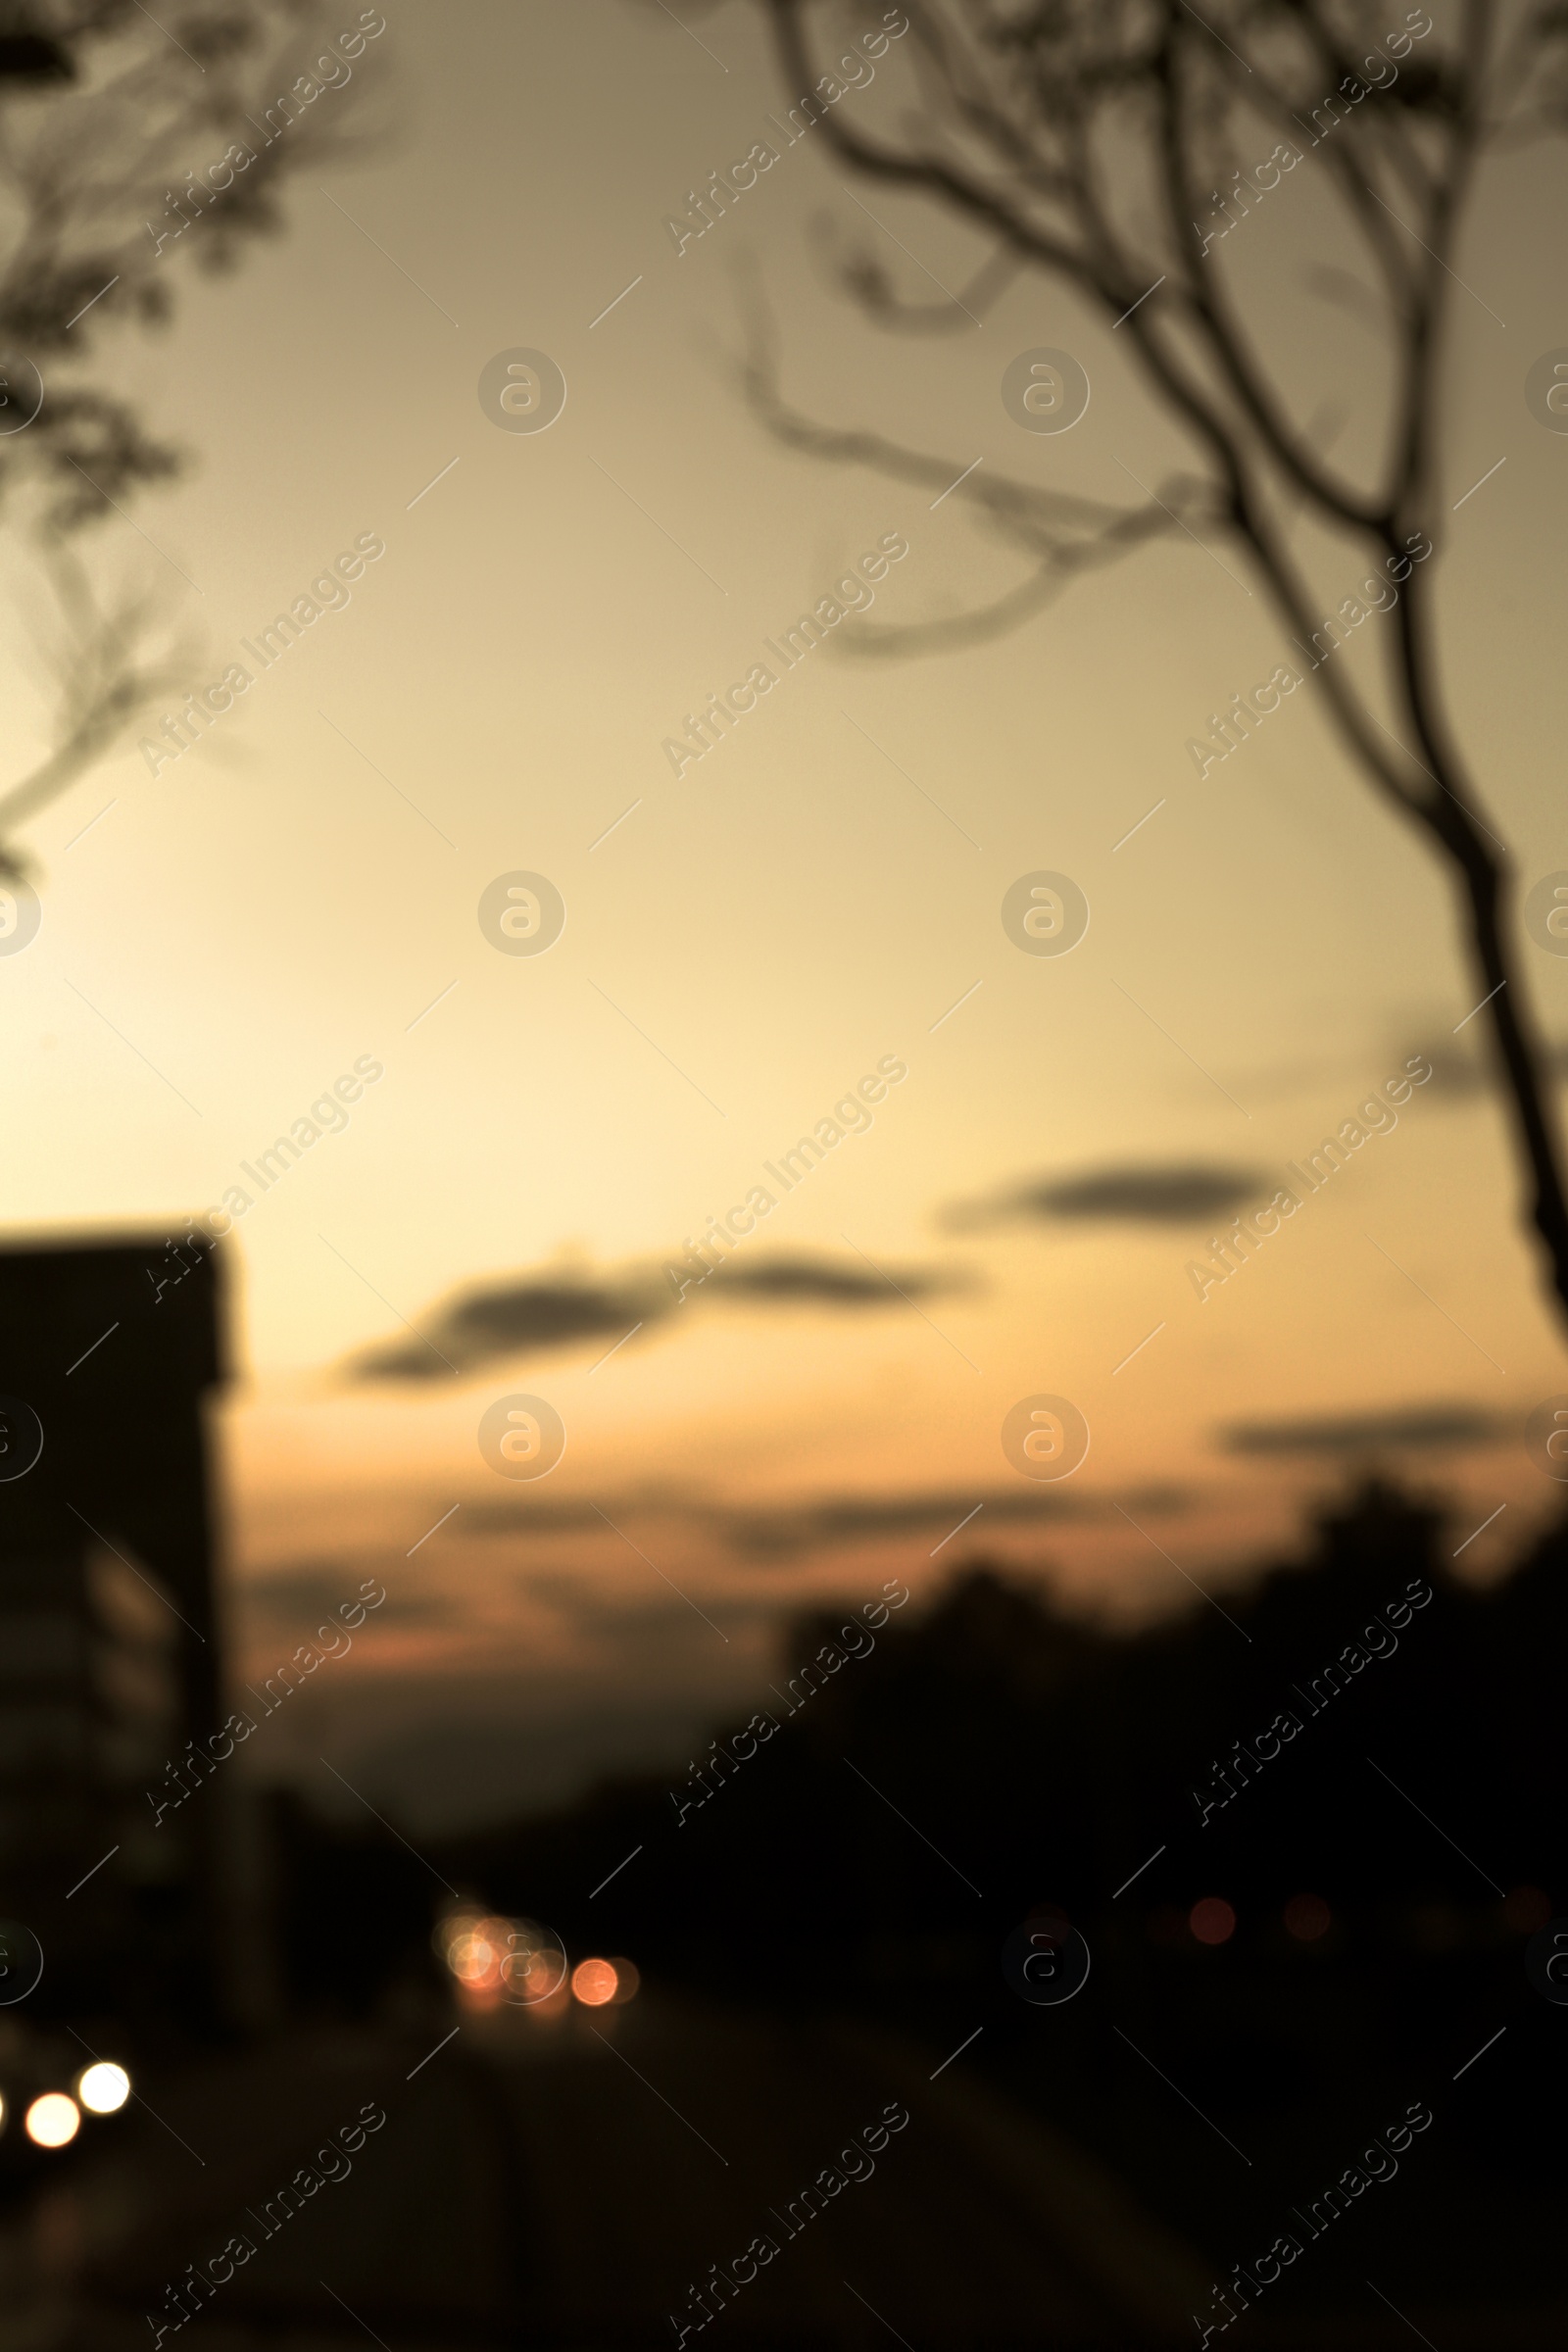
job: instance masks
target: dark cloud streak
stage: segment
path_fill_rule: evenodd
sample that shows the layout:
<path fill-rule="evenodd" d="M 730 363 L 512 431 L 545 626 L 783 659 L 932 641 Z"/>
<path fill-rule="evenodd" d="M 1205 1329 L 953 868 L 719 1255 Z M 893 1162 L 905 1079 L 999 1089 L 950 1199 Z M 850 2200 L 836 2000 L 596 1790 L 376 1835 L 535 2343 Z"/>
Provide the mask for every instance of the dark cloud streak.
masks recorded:
<path fill-rule="evenodd" d="M 906 1298 L 928 1298 L 970 1285 L 959 1274 L 896 1266 L 891 1284 L 846 1255 L 774 1253 L 721 1262 L 708 1278 L 691 1282 L 681 1302 L 661 1268 L 642 1265 L 595 1276 L 550 1273 L 473 1285 L 440 1302 L 419 1319 L 420 1336 L 368 1348 L 345 1367 L 350 1379 L 433 1383 L 457 1371 L 470 1374 L 509 1357 L 534 1355 L 595 1342 L 605 1350 L 637 1330 L 664 1323 L 680 1306 L 689 1313 L 691 1300 L 723 1298 L 762 1304 L 856 1312 L 899 1306 L 901 1289 Z"/>
<path fill-rule="evenodd" d="M 1229 1425 L 1218 1434 L 1223 1447 L 1233 1453 L 1254 1456 L 1301 1454 L 1346 1458 L 1397 1449 L 1424 1450 L 1489 1446 L 1500 1443 L 1507 1425 L 1498 1415 L 1480 1406 L 1422 1402 L 1347 1415 L 1308 1416 Z"/>
<path fill-rule="evenodd" d="M 1266 1181 L 1258 1170 L 1232 1163 L 1114 1163 L 1068 1177 L 1043 1178 L 973 1202 L 953 1204 L 944 1220 L 952 1229 L 972 1230 L 1020 1223 L 1066 1222 L 1115 1222 L 1161 1226 L 1208 1222 L 1254 1198 Z"/>
<path fill-rule="evenodd" d="M 827 1496 L 769 1509 L 743 1509 L 707 1494 L 684 1490 L 622 1496 L 610 1511 L 616 1523 L 634 1524 L 639 1517 L 659 1517 L 718 1543 L 739 1557 L 756 1561 L 778 1559 L 843 1544 L 890 1539 L 929 1539 L 928 1549 L 967 1518 L 961 1549 L 984 1544 L 988 1528 L 1055 1527 L 1111 1518 L 1112 1499 L 1100 1494 L 1007 1488 L 988 1490 L 926 1490 L 909 1494 Z M 466 1510 L 460 1527 L 472 1538 L 547 1527 L 553 1532 L 603 1525 L 591 1508 L 557 1502 L 546 1515 L 529 1499 L 479 1501 Z M 1189 1497 L 1182 1490 L 1162 1485 L 1123 1496 L 1136 1511 L 1161 1513 L 1187 1508 Z"/>

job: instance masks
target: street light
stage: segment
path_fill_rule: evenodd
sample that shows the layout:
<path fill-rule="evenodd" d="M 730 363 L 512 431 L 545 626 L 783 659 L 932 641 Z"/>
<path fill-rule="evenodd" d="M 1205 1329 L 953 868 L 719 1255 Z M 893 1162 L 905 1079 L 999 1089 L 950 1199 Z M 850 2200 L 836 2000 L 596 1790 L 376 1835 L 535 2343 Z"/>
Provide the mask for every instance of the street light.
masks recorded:
<path fill-rule="evenodd" d="M 35 2098 L 26 2111 L 24 2122 L 27 2134 L 34 2143 L 44 2148 L 55 2148 L 67 2145 L 75 2135 L 80 2126 L 80 2112 L 74 2100 L 67 2094 L 52 2091 Z"/>
<path fill-rule="evenodd" d="M 98 2061 L 84 2069 L 77 2081 L 76 2094 L 82 2106 L 95 2115 L 108 2115 L 119 2111 L 129 2097 L 131 2088 L 130 2078 L 123 2068 L 114 2062 Z"/>

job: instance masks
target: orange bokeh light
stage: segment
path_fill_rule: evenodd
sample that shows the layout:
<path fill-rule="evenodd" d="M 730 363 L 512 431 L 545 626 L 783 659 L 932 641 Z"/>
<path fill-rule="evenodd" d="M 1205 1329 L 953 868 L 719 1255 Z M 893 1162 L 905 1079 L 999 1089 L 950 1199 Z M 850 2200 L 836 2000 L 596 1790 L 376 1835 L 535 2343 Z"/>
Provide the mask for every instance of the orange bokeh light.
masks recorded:
<path fill-rule="evenodd" d="M 1324 1935 L 1332 1923 L 1332 1915 L 1326 1902 L 1314 1894 L 1299 1894 L 1291 1898 L 1285 1907 L 1284 1918 L 1288 1932 L 1296 1940 L 1314 1941 Z"/>
<path fill-rule="evenodd" d="M 1190 1913 L 1188 1924 L 1195 1938 L 1204 1945 L 1217 1946 L 1229 1940 L 1236 1928 L 1236 1915 L 1232 1906 L 1221 1898 L 1207 1897 L 1197 1902 Z"/>
<path fill-rule="evenodd" d="M 457 1937 L 452 1947 L 449 1964 L 453 1973 L 466 1988 L 475 1990 L 491 1988 L 499 1983 L 502 1952 L 486 1936 L 476 1932 Z"/>
<path fill-rule="evenodd" d="M 487 1996 L 498 1996 L 503 1984 L 504 1966 L 510 1951 L 511 1921 L 491 1916 L 477 1920 L 464 1919 L 447 1945 L 447 1964 L 464 1994 L 476 1997 L 487 2006 Z"/>
<path fill-rule="evenodd" d="M 576 1999 L 585 2006 L 598 2007 L 613 2001 L 619 1983 L 616 1969 L 610 1961 L 600 1958 L 588 1958 L 578 1963 L 571 1973 L 571 1989 Z"/>

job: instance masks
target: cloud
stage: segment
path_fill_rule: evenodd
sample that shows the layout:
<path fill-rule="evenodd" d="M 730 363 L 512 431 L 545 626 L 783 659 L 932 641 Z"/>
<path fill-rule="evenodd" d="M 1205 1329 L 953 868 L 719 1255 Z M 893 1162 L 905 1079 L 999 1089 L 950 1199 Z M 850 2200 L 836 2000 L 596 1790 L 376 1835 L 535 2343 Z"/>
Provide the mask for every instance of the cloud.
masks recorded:
<path fill-rule="evenodd" d="M 1301 1454 L 1325 1456 L 1356 1456 L 1387 1449 L 1430 1450 L 1498 1444 L 1505 1426 L 1499 1416 L 1484 1408 L 1460 1404 L 1415 1403 L 1341 1416 L 1300 1417 L 1231 1425 L 1219 1432 L 1221 1445 L 1232 1453 L 1259 1456 Z"/>
<path fill-rule="evenodd" d="M 937 1296 L 972 1286 L 968 1279 L 955 1274 L 896 1266 L 886 1274 L 863 1261 L 817 1255 L 777 1255 L 747 1262 L 729 1261 L 715 1272 L 713 1286 L 715 1296 L 731 1295 L 777 1303 L 812 1303 L 849 1309 L 887 1305 L 898 1291 L 908 1298 Z"/>
<path fill-rule="evenodd" d="M 828 1497 L 793 1510 L 734 1513 L 721 1517 L 715 1530 L 740 1556 L 760 1559 L 818 1549 L 825 1545 L 913 1536 L 940 1542 L 966 1520 L 960 1544 L 984 1543 L 987 1526 L 1052 1524 L 1105 1515 L 1107 1507 L 1100 1497 L 1088 1494 L 1022 1492 L 1009 1489 L 990 1492 L 978 1498 L 972 1491 L 927 1492 L 910 1494 Z"/>
<path fill-rule="evenodd" d="M 575 1569 L 518 1569 L 508 1581 L 519 1599 L 547 1608 L 566 1625 L 576 1639 L 619 1644 L 650 1630 L 658 1632 L 669 1626 L 703 1625 L 693 1611 L 693 1601 L 728 1634 L 770 1625 L 777 1618 L 781 1604 L 775 1596 L 733 1587 L 684 1587 L 679 1596 L 632 1606 L 621 1592 L 609 1599 L 602 1582 Z M 630 1571 L 634 1564 L 621 1553 L 620 1562 Z"/>
<path fill-rule="evenodd" d="M 366 1351 L 351 1368 L 362 1378 L 421 1381 L 441 1377 L 446 1370 L 471 1371 L 506 1355 L 546 1352 L 586 1340 L 612 1340 L 662 1315 L 674 1304 L 672 1295 L 662 1298 L 648 1281 L 544 1276 L 474 1287 L 440 1304 L 422 1320 L 418 1336 Z"/>
<path fill-rule="evenodd" d="M 1426 1051 L 1433 1067 L 1432 1095 L 1466 1100 L 1491 1094 L 1496 1089 L 1497 1080 L 1490 1041 L 1482 1032 L 1483 1023 L 1478 1019 L 1459 1042 L 1448 1042 Z M 1560 1081 L 1568 1077 L 1568 1039 L 1548 1039 L 1542 1041 L 1542 1060 L 1547 1075 Z"/>
<path fill-rule="evenodd" d="M 359 1565 L 344 1561 L 332 1566 L 302 1566 L 242 1581 L 238 1588 L 239 1604 L 247 1626 L 271 1638 L 281 1629 L 296 1628 L 299 1640 L 307 1639 L 315 1627 L 334 1617 L 340 1606 L 359 1599 Z M 409 1593 L 401 1590 L 393 1593 L 383 1612 L 378 1610 L 371 1623 L 396 1621 L 401 1625 L 453 1625 L 465 1622 L 463 1609 L 443 1594 Z"/>
<path fill-rule="evenodd" d="M 1165 1164 L 1114 1163 L 1070 1177 L 1043 1178 L 976 1202 L 956 1204 L 947 1212 L 946 1222 L 960 1229 L 1017 1222 L 1108 1221 L 1165 1225 L 1208 1222 L 1253 1199 L 1266 1184 L 1262 1172 L 1234 1163 L 1175 1162 Z"/>
<path fill-rule="evenodd" d="M 1426 1056 L 1432 1065 L 1434 1096 L 1468 1098 L 1491 1092 L 1494 1082 L 1493 1068 L 1487 1057 L 1470 1046 L 1462 1047 L 1450 1044 L 1430 1051 Z"/>
<path fill-rule="evenodd" d="M 353 1379 L 421 1383 L 475 1372 L 506 1358 L 591 1345 L 601 1352 L 636 1332 L 662 1322 L 681 1304 L 662 1268 L 642 1264 L 596 1276 L 543 1272 L 473 1285 L 427 1310 L 411 1336 L 366 1349 L 345 1367 Z M 724 1296 L 765 1305 L 804 1305 L 846 1311 L 898 1307 L 903 1301 L 968 1286 L 958 1274 L 895 1266 L 885 1276 L 858 1256 L 771 1253 L 722 1261 L 710 1278 L 694 1279 L 684 1294 L 683 1312 L 690 1313 L 691 1302 Z"/>
<path fill-rule="evenodd" d="M 320 1565 L 298 1566 L 242 1582 L 238 1589 L 242 1607 L 253 1621 L 259 1620 L 270 1627 L 323 1618 L 344 1602 L 355 1600 L 357 1580 L 347 1563 L 336 1566 Z"/>
<path fill-rule="evenodd" d="M 604 1516 L 588 1512 L 574 1524 L 620 1531 L 654 1516 L 716 1543 L 740 1558 L 762 1561 L 887 1538 L 929 1538 L 928 1550 L 955 1535 L 957 1552 L 986 1542 L 988 1530 L 1003 1527 L 1042 1527 L 1111 1518 L 1113 1499 L 1096 1492 L 1009 1487 L 981 1492 L 958 1489 L 886 1494 L 836 1494 L 770 1508 L 743 1509 L 705 1494 L 671 1489 L 618 1497 Z M 497 1497 L 468 1506 L 458 1526 L 474 1539 L 542 1525 L 533 1502 Z M 1187 1507 L 1186 1492 L 1164 1484 L 1123 1496 L 1138 1513 L 1163 1513 Z"/>
<path fill-rule="evenodd" d="M 607 1516 L 591 1503 L 553 1497 L 530 1490 L 525 1501 L 521 1499 L 510 1507 L 515 1519 L 542 1533 L 568 1535 L 583 1530 L 603 1529 Z M 453 1534 L 468 1532 L 468 1522 L 487 1507 L 487 1503 L 466 1505 L 462 1521 L 453 1522 Z"/>

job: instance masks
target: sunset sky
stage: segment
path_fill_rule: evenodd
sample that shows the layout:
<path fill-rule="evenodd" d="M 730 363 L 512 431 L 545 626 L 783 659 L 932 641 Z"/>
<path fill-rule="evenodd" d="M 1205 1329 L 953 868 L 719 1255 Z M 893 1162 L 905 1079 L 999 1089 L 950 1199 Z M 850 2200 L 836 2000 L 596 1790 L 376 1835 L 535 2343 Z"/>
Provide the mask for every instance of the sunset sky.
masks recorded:
<path fill-rule="evenodd" d="M 1021 575 L 965 501 L 781 449 L 734 380 L 747 302 L 766 296 L 789 398 L 819 421 L 882 431 L 931 455 L 1122 503 L 1192 462 L 1101 322 L 1049 286 L 1020 280 L 977 328 L 932 340 L 878 335 L 831 283 L 830 255 L 863 245 L 921 302 L 964 281 L 985 248 L 911 198 L 846 186 L 825 146 L 805 139 L 682 251 L 665 222 L 766 131 L 782 92 L 750 6 L 669 12 L 628 0 L 450 0 L 439 12 L 396 6 L 333 106 L 362 144 L 290 184 L 286 232 L 215 280 L 171 242 L 176 323 L 150 340 L 104 306 L 86 358 L 189 453 L 188 470 L 95 535 L 94 564 L 163 600 L 203 685 L 359 539 L 385 548 L 201 743 L 152 776 L 132 738 L 25 830 L 44 920 L 26 953 L 0 958 L 0 1193 L 11 1231 L 183 1227 L 237 1185 L 255 1197 L 228 1240 L 237 1375 L 218 1419 L 244 1665 L 265 1670 L 372 1570 L 389 1601 L 278 1740 L 351 1760 L 416 1815 L 560 1791 L 593 1763 L 665 1752 L 764 1681 L 787 1608 L 905 1577 L 917 1596 L 977 1548 L 1046 1566 L 1073 1603 L 1136 1619 L 1215 1593 L 1359 1457 L 1329 1429 L 1443 1409 L 1426 1445 L 1383 1455 L 1454 1498 L 1453 1542 L 1508 1504 L 1460 1563 L 1486 1575 L 1558 1501 L 1521 1444 L 1526 1416 L 1568 1378 L 1518 1214 L 1509 1141 L 1489 1087 L 1446 883 L 1339 753 L 1308 679 L 1238 754 L 1200 777 L 1187 744 L 1292 655 L 1235 549 L 1170 532 L 996 643 L 908 661 L 856 657 L 857 631 L 952 616 Z M 1492 167 L 1457 291 L 1441 551 L 1447 687 L 1489 811 L 1526 885 L 1568 862 L 1559 769 L 1568 710 L 1553 591 L 1567 444 L 1527 410 L 1527 369 L 1567 336 L 1559 270 L 1507 228 L 1561 165 L 1532 153 Z M 1303 172 L 1250 220 L 1228 262 L 1293 395 L 1348 467 L 1370 454 L 1383 359 L 1374 329 L 1306 282 L 1324 219 Z M 1200 1299 L 1186 1265 L 1414 1058 L 1434 1074 L 1239 1275 Z M 662 744 L 889 537 L 908 546 L 852 614 L 703 759 L 675 774 Z M 907 1070 L 735 1250 L 731 1273 L 677 1300 L 661 1270 L 882 1064 Z M 557 1343 L 465 1355 L 452 1299 L 533 1283 L 579 1295 L 578 1328 Z M 480 1416 L 514 1392 L 544 1396 L 566 1425 L 564 1459 L 541 1482 L 498 1478 L 478 1450 Z M 1020 431 L 999 390 L 1009 362 L 1039 346 L 1071 350 L 1094 393 L 1070 433 Z M 1035 1485 L 1003 1454 L 1004 1417 L 1038 1393 L 1072 1399 L 1093 1440 L 1071 1480 Z M 1008 887 L 1036 871 L 1068 874 L 1090 902 L 1088 935 L 1063 957 L 1022 954 L 1001 919 Z M 501 431 L 479 403 L 486 365 L 516 349 L 549 354 L 568 390 L 549 431 Z M 500 954 L 480 928 L 481 894 L 514 872 L 547 875 L 567 912 L 548 954 Z M 48 746 L 24 612 L 35 577 L 9 541 L 8 777 Z M 383 1072 L 268 1192 L 240 1173 L 360 1063 Z M 1524 975 L 1547 1036 L 1568 1041 L 1568 961 L 1526 943 Z M 843 104 L 872 128 L 902 103 L 898 48 Z M 1365 576 L 1351 551 L 1310 549 L 1324 613 Z M 424 1727 L 462 1720 L 434 1794 L 412 1764 Z M 1164 1215 L 1200 1170 L 1217 1208 Z M 424 1369 L 369 1379 L 362 1356 L 421 1357 Z M 1335 660 L 1376 662 L 1378 614 Z"/>

